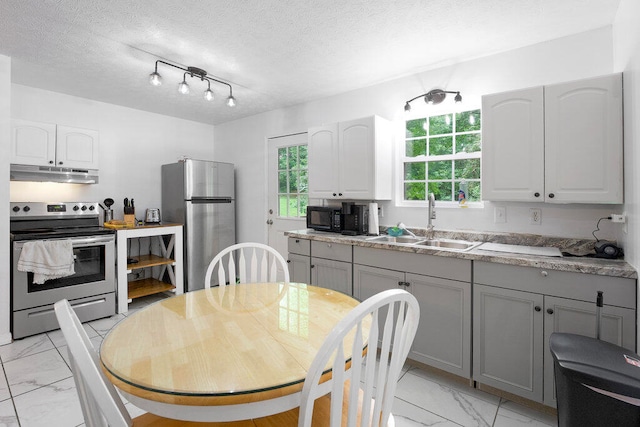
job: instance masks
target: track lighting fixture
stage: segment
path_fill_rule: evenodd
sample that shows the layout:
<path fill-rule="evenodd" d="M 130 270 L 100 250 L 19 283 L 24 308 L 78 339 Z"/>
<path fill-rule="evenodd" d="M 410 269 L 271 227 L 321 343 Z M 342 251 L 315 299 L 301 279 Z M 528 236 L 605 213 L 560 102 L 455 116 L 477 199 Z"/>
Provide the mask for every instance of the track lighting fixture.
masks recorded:
<path fill-rule="evenodd" d="M 439 89 L 434 89 L 426 93 L 415 97 L 405 102 L 404 110 L 407 112 L 411 110 L 411 102 L 419 98 L 424 97 L 425 103 L 432 105 L 440 104 L 446 97 L 446 93 L 455 94 L 454 101 L 459 104 L 462 100 L 462 98 L 459 91 L 446 91 Z"/>
<path fill-rule="evenodd" d="M 214 82 L 225 85 L 229 87 L 229 95 L 226 99 L 226 105 L 233 108 L 236 104 L 236 100 L 233 95 L 232 90 L 232 86 L 228 83 L 208 76 L 205 70 L 195 67 L 190 66 L 185 68 L 181 66 L 160 60 L 157 60 L 155 64 L 155 70 L 149 76 L 149 83 L 155 86 L 161 86 L 163 81 L 162 77 L 158 72 L 158 65 L 159 63 L 182 70 L 184 72 L 182 81 L 178 86 L 178 92 L 185 95 L 190 93 L 190 87 L 186 80 L 187 76 L 205 81 L 207 82 L 207 88 L 204 92 L 204 99 L 211 102 L 215 98 L 214 93 L 211 89 L 211 82 Z"/>

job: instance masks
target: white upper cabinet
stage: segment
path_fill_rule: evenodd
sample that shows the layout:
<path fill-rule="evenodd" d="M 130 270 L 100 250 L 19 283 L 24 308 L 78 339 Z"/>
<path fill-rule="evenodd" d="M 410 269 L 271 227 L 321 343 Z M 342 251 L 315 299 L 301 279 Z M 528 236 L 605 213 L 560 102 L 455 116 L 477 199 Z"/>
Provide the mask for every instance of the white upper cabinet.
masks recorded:
<path fill-rule="evenodd" d="M 497 201 L 534 201 L 552 203 L 598 203 L 619 204 L 623 202 L 622 81 L 621 73 L 585 80 L 484 96 L 482 101 L 483 121 L 483 163 L 482 177 L 483 199 Z"/>
<path fill-rule="evenodd" d="M 392 148 L 391 127 L 389 122 L 376 116 L 315 127 L 308 130 L 308 143 L 309 197 L 327 199 L 356 199 L 379 200 L 391 199 L 392 177 L 391 178 Z"/>
<path fill-rule="evenodd" d="M 99 135 L 97 131 L 69 127 L 52 124 L 13 119 L 11 134 L 11 163 L 16 164 L 42 166 L 51 166 L 88 169 L 98 169 Z"/>

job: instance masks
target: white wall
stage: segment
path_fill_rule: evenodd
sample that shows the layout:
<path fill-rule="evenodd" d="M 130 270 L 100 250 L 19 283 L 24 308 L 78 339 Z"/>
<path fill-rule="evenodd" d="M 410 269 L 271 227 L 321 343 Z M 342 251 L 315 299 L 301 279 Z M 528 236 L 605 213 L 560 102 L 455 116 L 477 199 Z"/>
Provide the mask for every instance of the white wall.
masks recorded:
<path fill-rule="evenodd" d="M 14 84 L 12 88 L 11 107 L 11 117 L 16 118 L 98 130 L 100 134 L 100 166 L 99 183 L 94 185 L 11 182 L 11 201 L 102 201 L 109 196 L 115 200 L 114 215 L 116 219 L 123 219 L 123 197 L 134 198 L 136 202 L 136 216 L 140 219 L 144 218 L 145 209 L 149 207 L 161 208 L 160 165 L 174 162 L 183 156 L 208 160 L 213 159 L 213 126 L 62 94 Z"/>
<path fill-rule="evenodd" d="M 640 164 L 640 28 L 637 24 L 637 18 L 640 14 L 640 3 L 636 0 L 621 0 L 614 24 L 613 38 L 614 54 L 614 66 L 616 70 L 623 72 L 624 98 L 625 178 L 625 210 L 627 214 L 627 230 L 619 233 L 625 249 L 625 260 L 637 269 L 640 267 L 640 174 L 637 169 Z M 638 342 L 640 342 L 640 328 L 638 330 Z M 640 292 L 638 292 L 638 302 L 640 307 Z"/>
<path fill-rule="evenodd" d="M 237 173 L 238 241 L 266 241 L 266 183 L 265 176 L 266 138 L 304 131 L 311 126 L 376 114 L 394 121 L 398 136 L 396 142 L 402 144 L 405 101 L 434 88 L 461 91 L 465 106 L 478 107 L 483 94 L 573 80 L 613 73 L 612 28 L 607 27 L 596 30 L 450 66 L 413 75 L 344 94 L 262 114 L 216 126 L 215 131 L 215 148 L 218 159 L 235 163 Z M 437 219 L 434 223 L 437 229 L 488 230 L 495 231 L 528 232 L 537 234 L 589 238 L 599 218 L 621 210 L 622 206 L 549 205 L 543 204 L 505 203 L 495 204 L 507 207 L 507 224 L 493 224 L 493 203 L 485 203 L 485 209 L 439 209 Z M 385 217 L 380 220 L 381 225 L 392 225 L 402 220 L 409 227 L 426 227 L 426 208 L 399 207 L 393 202 L 383 202 Z M 542 207 L 542 224 L 538 226 L 528 224 L 529 207 Z M 615 238 L 615 226 L 603 220 L 598 238 Z"/>
<path fill-rule="evenodd" d="M 6 177 L 0 180 L 0 200 L 8 201 L 9 197 L 9 143 L 10 129 L 9 125 L 10 113 L 11 85 L 11 58 L 0 55 L 0 176 Z M 11 342 L 10 327 L 10 289 L 9 284 L 10 278 L 9 225 L 9 213 L 8 204 L 4 203 L 5 208 L 0 210 L 0 241 L 5 243 L 0 246 L 0 259 L 4 266 L 0 270 L 0 344 Z"/>

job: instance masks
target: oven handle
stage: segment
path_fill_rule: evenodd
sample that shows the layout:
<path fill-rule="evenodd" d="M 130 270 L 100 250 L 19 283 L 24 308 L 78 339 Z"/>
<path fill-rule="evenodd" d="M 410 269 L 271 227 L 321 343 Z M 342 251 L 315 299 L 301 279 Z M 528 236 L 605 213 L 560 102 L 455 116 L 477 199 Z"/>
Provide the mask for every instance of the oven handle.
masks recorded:
<path fill-rule="evenodd" d="M 93 246 L 97 244 L 107 244 L 115 241 L 115 237 L 112 235 L 107 236 L 87 237 L 70 238 L 69 239 L 72 243 L 73 248 L 80 247 Z M 26 241 L 14 242 L 14 246 L 17 249 L 21 249 Z M 53 240 L 67 240 L 65 239 L 50 239 Z"/>

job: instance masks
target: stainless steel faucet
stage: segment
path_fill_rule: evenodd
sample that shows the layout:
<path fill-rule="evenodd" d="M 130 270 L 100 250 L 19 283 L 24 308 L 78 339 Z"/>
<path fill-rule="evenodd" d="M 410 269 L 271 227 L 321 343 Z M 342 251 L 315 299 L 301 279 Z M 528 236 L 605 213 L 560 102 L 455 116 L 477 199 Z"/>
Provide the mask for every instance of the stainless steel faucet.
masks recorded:
<path fill-rule="evenodd" d="M 433 239 L 434 235 L 434 227 L 432 223 L 432 219 L 436 219 L 435 204 L 435 198 L 434 193 L 429 193 L 428 200 L 428 214 L 427 237 L 429 239 Z"/>

